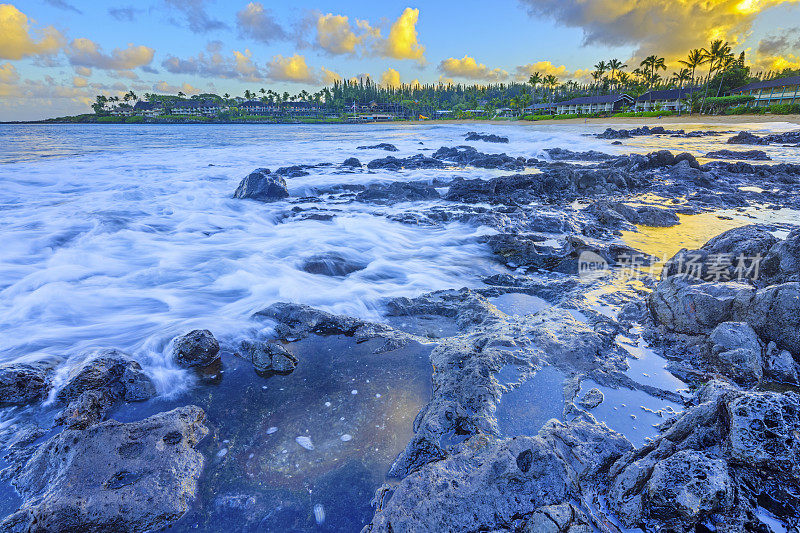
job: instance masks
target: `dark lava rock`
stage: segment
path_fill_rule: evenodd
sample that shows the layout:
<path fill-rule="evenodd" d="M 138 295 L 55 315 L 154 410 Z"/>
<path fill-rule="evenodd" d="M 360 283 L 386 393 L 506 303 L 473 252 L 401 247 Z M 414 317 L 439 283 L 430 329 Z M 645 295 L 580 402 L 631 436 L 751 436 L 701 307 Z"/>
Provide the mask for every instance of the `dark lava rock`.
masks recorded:
<path fill-rule="evenodd" d="M 465 140 L 470 141 L 481 141 L 497 143 L 509 143 L 509 138 L 500 136 L 493 134 L 487 134 L 479 133 L 472 131 L 474 132 L 468 132 L 465 137 Z"/>
<path fill-rule="evenodd" d="M 748 225 L 729 230 L 711 239 L 698 250 L 692 250 L 682 249 L 666 263 L 661 277 L 687 273 L 698 280 L 709 281 L 725 281 L 739 278 L 737 268 L 740 257 L 747 258 L 753 258 L 761 256 L 779 241 L 771 232 L 770 228 L 760 225 Z M 749 269 L 751 265 L 748 261 L 746 265 Z M 776 273 L 781 269 L 775 268 Z"/>
<path fill-rule="evenodd" d="M 759 150 L 733 151 L 724 149 L 710 152 L 705 155 L 706 158 L 721 159 L 746 160 L 767 161 L 772 159 L 763 151 Z"/>
<path fill-rule="evenodd" d="M 89 390 L 82 393 L 65 408 L 56 418 L 56 423 L 60 425 L 64 425 L 70 429 L 83 429 L 107 419 L 116 404 L 114 398 L 97 390 Z"/>
<path fill-rule="evenodd" d="M 396 171 L 403 169 L 444 168 L 443 163 L 437 159 L 430 158 L 421 154 L 399 159 L 392 156 L 371 161 L 367 166 L 370 170 L 381 169 Z"/>
<path fill-rule="evenodd" d="M 800 395 L 794 393 L 746 392 L 724 382 L 712 381 L 697 394 L 697 405 L 687 410 L 661 435 L 637 450 L 626 454 L 611 466 L 607 474 L 609 480 L 608 501 L 625 527 L 639 527 L 646 531 L 694 531 L 696 526 L 709 520 L 725 531 L 766 531 L 771 529 L 757 518 L 760 506 L 795 528 L 798 521 L 800 481 L 796 465 L 800 455 L 800 440 L 792 436 L 800 430 Z"/>
<path fill-rule="evenodd" d="M 708 341 L 710 356 L 715 366 L 726 376 L 743 385 L 752 385 L 761 380 L 763 373 L 762 348 L 758 336 L 749 324 L 742 322 L 724 322 L 715 327 L 709 336 Z"/>
<path fill-rule="evenodd" d="M 155 415 L 138 422 L 122 423 L 113 420 L 94 425 L 86 429 L 66 429 L 37 448 L 27 461 L 14 464 L 4 472 L 24 500 L 20 508 L 0 523 L 0 530 L 11 532 L 93 532 L 108 531 L 129 533 L 159 530 L 177 521 L 189 508 L 196 496 L 198 482 L 203 466 L 203 455 L 194 448 L 208 431 L 204 423 L 205 413 L 197 406 L 187 406 Z"/>
<path fill-rule="evenodd" d="M 762 140 L 762 138 L 755 135 L 746 131 L 742 131 L 727 140 L 727 144 L 768 144 Z"/>
<path fill-rule="evenodd" d="M 67 382 L 57 393 L 57 400 L 69 402 L 77 398 L 84 392 L 92 390 L 99 391 L 114 401 L 120 400 L 129 401 L 143 401 L 151 398 L 156 395 L 155 385 L 143 371 L 141 365 L 124 353 L 114 349 L 102 351 L 79 366 L 71 370 L 67 378 Z"/>
<path fill-rule="evenodd" d="M 602 161 L 612 159 L 615 157 L 614 156 L 593 150 L 582 152 L 576 152 L 571 150 L 560 148 L 550 148 L 544 150 L 553 161 Z"/>
<path fill-rule="evenodd" d="M 787 236 L 786 239 L 775 243 L 769 250 L 764 258 L 761 267 L 762 274 L 774 283 L 782 283 L 790 281 L 800 281 L 800 228 L 792 230 Z"/>
<path fill-rule="evenodd" d="M 774 285 L 755 291 L 740 292 L 736 297 L 732 310 L 732 316 L 734 320 L 747 322 L 765 342 L 775 342 L 778 347 L 789 351 L 800 359 L 800 300 L 800 282 L 789 282 L 781 284 Z"/>
<path fill-rule="evenodd" d="M 587 207 L 586 212 L 596 215 L 601 224 L 612 227 L 618 227 L 626 222 L 633 224 L 654 227 L 667 227 L 677 225 L 680 221 L 677 215 L 671 211 L 653 206 L 632 207 L 620 202 L 601 200 Z"/>
<path fill-rule="evenodd" d="M 378 149 L 387 151 L 394 152 L 398 151 L 397 147 L 391 144 L 387 143 L 380 143 L 375 145 L 369 146 L 358 146 L 357 149 Z"/>
<path fill-rule="evenodd" d="M 413 182 L 395 182 L 388 184 L 371 184 L 363 191 L 356 196 L 356 201 L 379 203 L 392 203 L 407 201 L 435 200 L 440 198 L 438 191 L 433 187 L 425 183 Z"/>
<path fill-rule="evenodd" d="M 672 331 L 692 335 L 707 334 L 720 323 L 733 320 L 732 310 L 734 302 L 739 294 L 748 294 L 753 290 L 749 285 L 735 282 L 710 282 L 698 283 L 696 279 L 684 274 L 666 277 L 659 282 L 649 298 L 649 308 L 656 321 Z"/>
<path fill-rule="evenodd" d="M 257 169 L 243 179 L 234 193 L 234 198 L 245 199 L 252 199 L 264 202 L 269 202 L 279 200 L 288 197 L 289 195 L 286 183 L 284 179 L 277 175 L 272 175 L 268 169 Z"/>
<path fill-rule="evenodd" d="M 243 349 L 248 355 L 249 360 L 253 363 L 256 372 L 263 374 L 268 374 L 272 373 L 281 374 L 288 374 L 295 370 L 299 360 L 292 354 L 286 350 L 284 346 L 275 342 L 259 342 L 251 343 L 247 342 L 243 344 Z"/>
<path fill-rule="evenodd" d="M 576 275 L 579 271 L 579 261 L 583 253 L 588 252 L 609 265 L 632 264 L 647 265 L 650 261 L 650 257 L 626 245 L 613 243 L 608 244 L 577 236 L 568 236 L 562 246 L 558 247 L 544 244 L 543 238 L 532 235 L 508 234 L 499 234 L 486 237 L 490 248 L 502 262 L 512 267 L 521 266 Z"/>
<path fill-rule="evenodd" d="M 219 357 L 220 345 L 209 330 L 194 330 L 175 339 L 173 346 L 173 353 L 176 363 L 185 367 L 204 367 L 209 365 Z"/>
<path fill-rule="evenodd" d="M 433 158 L 451 162 L 466 166 L 472 166 L 480 168 L 484 168 L 508 170 L 522 170 L 526 164 L 525 158 L 514 158 L 504 153 L 500 154 L 487 154 L 477 151 L 474 147 L 468 146 L 460 146 L 454 148 L 442 147 L 433 153 Z"/>
<path fill-rule="evenodd" d="M 310 257 L 303 262 L 301 269 L 308 273 L 329 276 L 345 276 L 357 271 L 365 269 L 368 264 L 344 256 L 336 252 L 330 252 L 323 254 L 318 254 Z"/>
<path fill-rule="evenodd" d="M 476 435 L 453 449 L 452 453 L 442 460 L 431 462 L 402 480 L 386 498 L 380 488 L 377 499 L 380 503 L 371 523 L 365 530 L 374 533 L 408 531 L 504 531 L 520 517 L 530 516 L 544 507 L 570 503 L 580 492 L 579 485 L 632 449 L 631 444 L 623 437 L 601 425 L 578 421 L 566 425 L 551 419 L 537 435 L 500 439 L 486 435 Z"/>
<path fill-rule="evenodd" d="M 359 168 L 362 166 L 361 161 L 356 158 L 352 157 L 347 159 L 342 163 L 341 167 Z"/>
<path fill-rule="evenodd" d="M 25 405 L 42 400 L 46 398 L 52 386 L 52 379 L 55 368 L 62 360 L 54 358 L 32 362 L 8 363 L 0 365 L 0 404 L 13 405 Z"/>
<path fill-rule="evenodd" d="M 680 135 L 685 133 L 684 130 L 666 130 L 663 126 L 658 126 L 651 128 L 647 126 L 627 130 L 623 129 L 615 130 L 611 128 L 607 128 L 603 133 L 597 135 L 597 138 L 606 139 L 624 139 L 636 136 L 659 135 Z"/>

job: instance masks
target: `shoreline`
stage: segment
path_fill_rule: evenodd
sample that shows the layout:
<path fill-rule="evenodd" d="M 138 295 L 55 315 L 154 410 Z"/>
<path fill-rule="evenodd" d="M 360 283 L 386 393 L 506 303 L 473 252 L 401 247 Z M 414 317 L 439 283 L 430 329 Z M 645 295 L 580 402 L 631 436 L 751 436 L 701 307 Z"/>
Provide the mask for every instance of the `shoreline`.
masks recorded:
<path fill-rule="evenodd" d="M 424 124 L 445 125 L 462 125 L 471 124 L 536 126 L 543 125 L 573 125 L 577 124 L 594 125 L 651 124 L 742 124 L 784 122 L 800 126 L 800 114 L 791 115 L 740 115 L 718 116 L 700 115 L 666 116 L 661 118 L 649 117 L 617 117 L 531 121 L 507 119 L 480 120 L 472 119 L 436 119 L 420 121 L 410 120 L 371 122 L 290 122 L 252 121 L 244 122 L 224 121 L 206 122 L 200 121 L 170 122 L 114 123 L 55 121 L 0 121 L 0 125 L 58 125 L 79 124 L 116 125 L 270 125 L 380 125 L 420 125 Z"/>

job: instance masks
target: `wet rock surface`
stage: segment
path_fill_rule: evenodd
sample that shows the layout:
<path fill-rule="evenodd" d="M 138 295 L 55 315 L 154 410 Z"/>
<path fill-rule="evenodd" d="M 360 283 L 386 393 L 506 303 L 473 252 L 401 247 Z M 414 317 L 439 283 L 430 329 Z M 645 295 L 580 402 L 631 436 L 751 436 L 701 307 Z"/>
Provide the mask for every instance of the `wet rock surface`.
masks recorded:
<path fill-rule="evenodd" d="M 218 342 L 209 330 L 194 330 L 174 340 L 173 353 L 176 361 L 179 365 L 187 367 L 199 366 L 202 367 L 207 366 L 217 359 L 220 347 Z"/>
<path fill-rule="evenodd" d="M 83 430 L 67 429 L 39 446 L 27 461 L 14 464 L 3 472 L 4 477 L 9 478 L 24 500 L 20 509 L 4 519 L 0 526 L 5 531 L 115 531 L 134 532 L 156 530 L 174 523 L 186 512 L 196 495 L 197 485 L 203 466 L 203 456 L 195 448 L 207 433 L 202 410 L 194 406 L 188 406 L 152 416 L 139 422 L 123 423 L 107 421 Z"/>
<path fill-rule="evenodd" d="M 506 137 L 500 136 L 493 134 L 489 134 L 474 132 L 468 132 L 465 136 L 465 140 L 470 141 L 480 141 L 496 143 L 508 143 L 509 139 Z"/>
<path fill-rule="evenodd" d="M 709 152 L 705 156 L 706 158 L 721 159 L 743 160 L 766 161 L 772 160 L 764 151 L 758 150 L 734 151 L 728 150 L 718 150 Z"/>
<path fill-rule="evenodd" d="M 397 147 L 391 144 L 387 143 L 379 143 L 379 144 L 368 146 L 358 146 L 357 149 L 365 150 L 372 149 L 382 150 L 387 151 L 394 152 L 398 151 Z"/>
<path fill-rule="evenodd" d="M 33 362 L 7 363 L 0 366 L 0 404 L 13 405 L 24 405 L 43 400 L 47 397 L 52 386 L 53 374 L 60 360 L 52 358 Z"/>
<path fill-rule="evenodd" d="M 271 174 L 269 169 L 257 169 L 242 180 L 234 193 L 234 198 L 243 199 L 251 199 L 263 202 L 269 202 L 283 199 L 288 197 L 289 195 L 285 180 L 281 176 Z"/>

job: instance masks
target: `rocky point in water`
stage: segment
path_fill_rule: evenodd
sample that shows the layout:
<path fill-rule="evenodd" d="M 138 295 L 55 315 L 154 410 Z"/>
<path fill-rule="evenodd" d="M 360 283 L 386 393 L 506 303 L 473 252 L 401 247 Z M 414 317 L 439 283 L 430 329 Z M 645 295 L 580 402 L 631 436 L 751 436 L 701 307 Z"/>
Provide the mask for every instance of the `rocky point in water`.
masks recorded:
<path fill-rule="evenodd" d="M 536 148 L 527 154 L 485 153 L 469 146 L 443 146 L 431 154 L 377 158 L 366 164 L 340 151 L 335 162 L 255 170 L 241 182 L 235 197 L 279 202 L 268 207 L 227 200 L 248 217 L 275 217 L 269 231 L 336 228 L 335 247 L 304 247 L 277 265 L 254 260 L 270 277 L 291 274 L 301 287 L 288 283 L 269 293 L 254 277 L 220 276 L 208 282 L 208 297 L 246 292 L 243 308 L 253 319 L 233 334 L 182 326 L 130 355 L 114 349 L 48 359 L 34 353 L 0 367 L 0 401 L 19 417 L 0 428 L 7 455 L 3 477 L 20 496 L 1 524 L 8 531 L 126 531 L 309 530 L 547 532 L 642 531 L 796 531 L 800 524 L 799 476 L 800 230 L 784 222 L 742 225 L 745 218 L 799 207 L 800 164 L 739 162 L 711 132 L 684 132 L 657 127 L 606 131 L 602 140 L 650 135 L 703 136 L 722 160 L 701 164 L 693 154 L 664 151 L 612 155 L 586 146 Z M 417 247 L 413 272 L 402 271 L 396 255 L 380 256 L 346 228 L 367 214 L 394 229 L 399 249 L 409 241 Z M 413 353 L 422 353 L 421 381 L 428 387 L 416 402 L 381 404 L 396 392 L 406 393 L 411 381 L 394 375 L 381 390 L 363 369 L 397 360 L 407 369 Z M 455 242 L 475 253 L 454 267 L 473 277 L 452 287 L 444 265 L 437 265 L 431 290 L 425 266 Z M 661 235 L 668 245 L 690 241 L 661 266 L 653 248 L 636 244 Z M 272 241 L 246 227 L 261 255 L 307 234 L 298 231 Z M 162 391 L 167 376 L 191 367 L 189 391 Z M 404 289 L 383 291 L 382 279 L 401 275 Z M 631 263 L 652 271 L 644 278 L 626 281 Z M 346 287 L 347 302 L 324 299 L 336 287 Z M 138 362 L 162 356 L 166 364 L 156 372 Z M 238 308 L 223 305 L 218 331 Z M 378 467 L 366 453 L 392 451 Z M 408 415 L 401 430 L 386 421 L 399 413 Z M 305 197 L 289 197 L 286 180 L 292 180 Z M 692 217 L 699 218 L 706 239 L 697 240 Z M 366 306 L 359 295 L 370 290 L 381 294 Z M 451 239 L 453 227 L 470 227 L 470 232 Z M 587 276 L 586 257 L 601 268 Z"/>

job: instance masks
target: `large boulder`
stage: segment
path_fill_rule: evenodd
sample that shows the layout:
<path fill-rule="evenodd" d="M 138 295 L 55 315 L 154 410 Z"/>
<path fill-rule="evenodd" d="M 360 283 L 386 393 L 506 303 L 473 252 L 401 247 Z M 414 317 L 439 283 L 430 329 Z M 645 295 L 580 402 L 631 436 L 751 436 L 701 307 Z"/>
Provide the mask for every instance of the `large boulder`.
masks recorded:
<path fill-rule="evenodd" d="M 309 273 L 334 277 L 341 276 L 346 276 L 352 273 L 365 269 L 369 263 L 360 260 L 347 257 L 340 253 L 336 252 L 328 252 L 314 255 L 305 259 L 301 265 L 302 270 Z"/>
<path fill-rule="evenodd" d="M 688 274 L 697 279 L 707 281 L 721 281 L 753 279 L 758 273 L 749 271 L 755 258 L 759 258 L 779 240 L 767 228 L 761 225 L 754 224 L 732 229 L 722 233 L 711 239 L 698 250 L 681 250 L 666 263 L 662 273 L 663 277 L 679 274 Z"/>
<path fill-rule="evenodd" d="M 175 339 L 173 345 L 173 356 L 178 364 L 185 367 L 192 367 L 194 366 L 203 367 L 207 366 L 216 360 L 219 356 L 220 347 L 218 342 L 209 330 L 195 330 Z"/>
<path fill-rule="evenodd" d="M 551 419 L 536 437 L 517 437 L 506 439 L 477 435 L 457 446 L 452 454 L 445 459 L 429 463 L 400 482 L 391 496 L 379 506 L 371 524 L 365 530 L 370 532 L 459 531 L 489 531 L 504 530 L 518 518 L 532 514 L 543 507 L 568 503 L 577 497 L 580 491 L 578 481 L 590 477 L 633 448 L 622 436 L 598 424 L 577 421 L 566 425 Z"/>
<path fill-rule="evenodd" d="M 747 285 L 735 282 L 711 283 L 696 283 L 694 279 L 686 275 L 674 275 L 661 280 L 649 297 L 649 307 L 655 320 L 671 331 L 692 335 L 707 334 L 720 323 L 731 320 L 734 301 L 739 297 L 745 298 L 754 291 Z"/>
<path fill-rule="evenodd" d="M 285 179 L 279 175 L 274 175 L 270 173 L 269 169 L 260 168 L 255 170 L 247 176 L 241 181 L 234 194 L 234 198 L 243 199 L 251 199 L 263 202 L 269 202 L 279 200 L 288 197 L 289 195 Z"/>
<path fill-rule="evenodd" d="M 796 478 L 800 477 L 797 467 L 800 456 L 800 440 L 797 435 L 800 430 L 800 395 L 792 392 L 784 393 L 765 392 L 740 395 L 728 404 L 726 412 L 729 419 L 730 430 L 726 447 L 732 461 L 738 464 L 791 473 Z"/>
<path fill-rule="evenodd" d="M 774 341 L 778 347 L 789 351 L 796 357 L 800 357 L 800 282 L 790 282 L 777 285 L 773 285 L 757 291 L 744 291 L 737 294 L 732 309 L 734 320 L 747 322 L 765 342 Z"/>
<path fill-rule="evenodd" d="M 155 415 L 138 422 L 122 423 L 111 420 L 82 430 L 66 429 L 37 448 L 26 462 L 14 465 L 5 472 L 23 500 L 19 510 L 7 517 L 0 525 L 1 530 L 14 533 L 31 532 L 93 532 L 110 531 L 122 533 L 145 532 L 168 527 L 185 513 L 196 496 L 198 480 L 203 466 L 203 455 L 194 448 L 208 431 L 204 424 L 205 414 L 198 406 L 188 406 Z"/>
<path fill-rule="evenodd" d="M 299 360 L 282 345 L 276 342 L 245 342 L 242 347 L 245 352 L 259 374 L 287 374 L 292 372 L 296 367 Z"/>
<path fill-rule="evenodd" d="M 52 358 L 31 362 L 21 362 L 7 363 L 0 365 L 0 404 L 13 405 L 26 405 L 46 398 L 52 386 L 53 373 L 60 360 Z"/>
<path fill-rule="evenodd" d="M 800 281 L 800 228 L 792 230 L 785 239 L 774 244 L 765 255 L 762 264 L 762 273 L 772 282 L 781 283 L 791 281 Z"/>
<path fill-rule="evenodd" d="M 143 371 L 141 365 L 126 354 L 117 350 L 111 349 L 101 351 L 78 366 L 72 369 L 67 378 L 66 384 L 57 392 L 57 399 L 66 402 L 70 402 L 85 392 L 93 390 L 99 391 L 115 401 L 121 400 L 128 401 L 144 401 L 156 395 L 156 390 L 152 381 Z"/>
<path fill-rule="evenodd" d="M 679 520 L 692 524 L 714 512 L 725 511 L 732 507 L 735 494 L 725 461 L 695 450 L 683 450 L 655 464 L 644 493 L 644 507 L 647 511 L 648 518 L 667 522 Z"/>
<path fill-rule="evenodd" d="M 758 336 L 749 324 L 741 322 L 723 322 L 714 328 L 709 337 L 708 342 L 713 362 L 724 374 L 740 384 L 751 384 L 761 380 L 763 373 L 762 348 Z"/>

